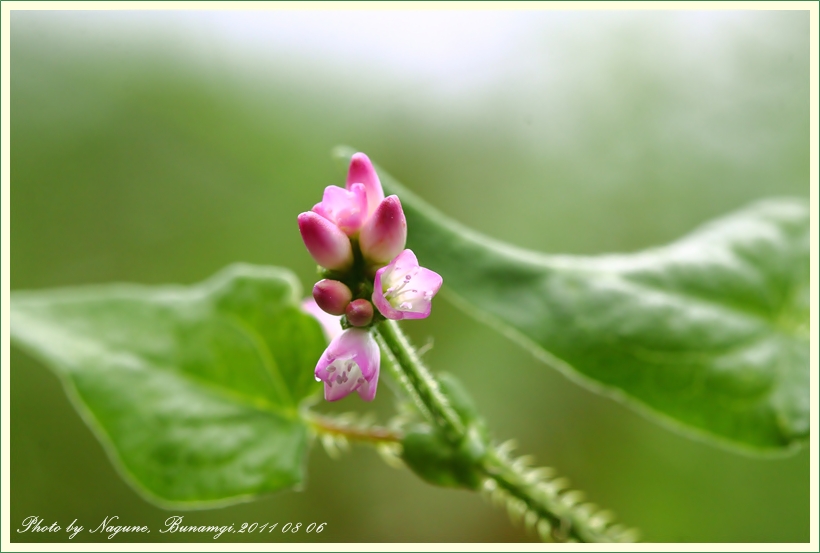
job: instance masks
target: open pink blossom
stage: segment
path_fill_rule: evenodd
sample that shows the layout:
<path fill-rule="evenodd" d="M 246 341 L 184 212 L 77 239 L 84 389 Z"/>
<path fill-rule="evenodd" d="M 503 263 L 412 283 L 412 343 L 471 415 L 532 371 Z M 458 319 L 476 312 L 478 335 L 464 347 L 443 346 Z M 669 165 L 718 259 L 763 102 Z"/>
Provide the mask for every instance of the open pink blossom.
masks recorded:
<path fill-rule="evenodd" d="M 407 249 L 402 252 L 386 266 L 376 271 L 372 300 L 382 315 L 389 319 L 397 320 L 406 319 L 420 319 L 428 317 L 431 311 L 431 301 L 442 285 L 442 279 L 440 275 L 428 269 L 419 266 L 416 256 L 411 250 Z"/>
<path fill-rule="evenodd" d="M 337 401 L 356 391 L 364 401 L 371 401 L 375 397 L 378 381 L 380 365 L 380 352 L 377 343 L 368 330 L 353 328 L 349 328 L 333 339 L 321 357 L 315 369 L 315 377 L 324 383 L 324 396 L 327 401 Z"/>
<path fill-rule="evenodd" d="M 367 217 L 367 209 L 368 203 L 364 185 L 360 183 L 354 183 L 346 189 L 335 186 L 329 186 L 325 188 L 322 201 L 314 206 L 312 211 L 320 215 L 333 223 L 347 235 L 352 236 L 359 232 Z"/>

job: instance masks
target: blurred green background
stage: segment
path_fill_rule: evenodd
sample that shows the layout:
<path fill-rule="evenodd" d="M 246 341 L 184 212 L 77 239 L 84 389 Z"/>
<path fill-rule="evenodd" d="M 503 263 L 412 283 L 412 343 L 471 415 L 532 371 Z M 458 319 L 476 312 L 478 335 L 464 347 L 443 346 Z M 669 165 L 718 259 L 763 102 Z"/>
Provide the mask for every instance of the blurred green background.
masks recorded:
<path fill-rule="evenodd" d="M 315 280 L 313 263 L 301 244 L 295 216 L 319 201 L 324 185 L 344 183 L 329 154 L 335 144 L 346 143 L 363 151 L 440 210 L 485 233 L 527 248 L 557 253 L 627 252 L 668 242 L 708 220 L 764 196 L 809 194 L 809 12 L 398 12 L 36 12 L 14 11 L 11 16 L 11 289 L 29 289 L 119 281 L 150 283 L 197 283 L 233 261 L 290 267 L 308 290 Z M 668 431 L 610 399 L 593 394 L 546 367 L 514 344 L 439 299 L 431 319 L 404 325 L 419 345 L 436 338 L 425 358 L 434 369 L 453 372 L 467 385 L 498 439 L 517 438 L 521 450 L 556 468 L 597 503 L 613 510 L 624 523 L 641 528 L 644 541 L 809 541 L 809 451 L 785 458 L 763 459 L 737 455 Z M 211 511 L 167 512 L 148 504 L 119 478 L 101 447 L 72 408 L 55 375 L 17 350 L 11 352 L 11 528 L 32 514 L 65 526 L 74 519 L 93 529 L 107 516 L 157 529 L 170 514 L 183 514 L 186 524 L 328 522 L 322 535 L 268 533 L 244 538 L 261 541 L 466 542 L 535 540 L 493 506 L 468 492 L 437 489 L 383 463 L 373 451 L 360 447 L 336 461 L 314 447 L 304 491 L 274 494 L 255 502 Z M 393 399 L 385 386 L 372 406 L 351 397 L 332 409 L 390 413 Z M 211 537 L 152 534 L 115 537 L 115 541 L 212 541 Z M 64 541 L 65 534 L 12 534 L 11 540 Z M 104 537 L 86 532 L 79 539 L 103 541 Z"/>

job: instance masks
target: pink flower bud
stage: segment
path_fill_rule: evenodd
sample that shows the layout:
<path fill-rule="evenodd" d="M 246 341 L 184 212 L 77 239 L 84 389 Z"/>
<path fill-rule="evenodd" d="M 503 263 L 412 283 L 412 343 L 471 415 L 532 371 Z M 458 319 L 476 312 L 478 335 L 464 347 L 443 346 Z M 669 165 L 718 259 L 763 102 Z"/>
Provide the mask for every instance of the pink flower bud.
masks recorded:
<path fill-rule="evenodd" d="M 353 262 L 352 248 L 348 237 L 334 224 L 318 214 L 311 212 L 300 213 L 297 219 L 303 240 L 310 254 L 319 265 L 328 269 L 342 271 L 350 268 Z"/>
<path fill-rule="evenodd" d="M 339 316 L 345 313 L 346 308 L 352 299 L 352 294 L 349 288 L 341 282 L 335 280 L 323 279 L 315 284 L 313 290 L 313 296 L 318 306 L 324 311 L 329 314 Z"/>
<path fill-rule="evenodd" d="M 367 215 L 367 199 L 364 185 L 360 183 L 353 183 L 348 190 L 334 186 L 329 186 L 325 188 L 322 201 L 314 206 L 312 210 L 335 224 L 348 236 L 354 236 L 361 228 Z"/>
<path fill-rule="evenodd" d="M 363 299 L 358 299 L 349 303 L 346 308 L 345 312 L 348 322 L 355 327 L 361 327 L 369 325 L 373 319 L 374 311 L 372 303 L 370 301 Z"/>
<path fill-rule="evenodd" d="M 419 266 L 416 256 L 408 249 L 399 254 L 389 265 L 378 270 L 375 275 L 373 302 L 384 317 L 395 320 L 427 318 L 431 311 L 431 301 L 442 285 L 442 278 L 437 273 Z"/>
<path fill-rule="evenodd" d="M 371 401 L 375 397 L 380 367 L 380 353 L 379 348 L 369 330 L 350 328 L 332 340 L 320 359 L 315 370 L 316 379 L 324 382 L 324 398 L 329 401 L 339 400 L 355 391 L 366 401 Z"/>
<path fill-rule="evenodd" d="M 346 184 L 346 189 L 351 190 L 351 186 L 355 183 L 362 183 L 365 189 L 367 200 L 367 216 L 373 213 L 384 198 L 384 194 L 382 186 L 373 166 L 368 157 L 363 153 L 356 153 L 351 158 Z"/>
<path fill-rule="evenodd" d="M 384 265 L 401 253 L 405 246 L 407 234 L 407 225 L 401 204 L 397 196 L 391 195 L 383 200 L 373 214 L 366 222 L 360 233 L 360 245 L 363 256 L 369 263 L 377 265 Z"/>

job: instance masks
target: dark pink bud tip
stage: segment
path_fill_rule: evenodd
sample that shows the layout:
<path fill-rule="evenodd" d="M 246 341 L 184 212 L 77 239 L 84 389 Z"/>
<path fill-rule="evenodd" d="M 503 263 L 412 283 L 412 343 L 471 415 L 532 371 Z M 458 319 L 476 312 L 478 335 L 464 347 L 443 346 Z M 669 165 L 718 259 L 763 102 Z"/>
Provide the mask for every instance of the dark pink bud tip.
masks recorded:
<path fill-rule="evenodd" d="M 399 198 L 394 194 L 384 199 L 379 205 L 373 214 L 363 227 L 360 236 L 360 247 L 365 259 L 372 264 L 385 264 L 402 252 L 405 246 L 407 234 L 407 222 Z"/>
<path fill-rule="evenodd" d="M 361 327 L 370 324 L 373 318 L 374 311 L 372 303 L 370 301 L 363 299 L 358 299 L 349 303 L 345 311 L 348 321 L 352 326 Z"/>
<path fill-rule="evenodd" d="M 352 294 L 349 288 L 341 282 L 328 279 L 324 279 L 315 284 L 313 290 L 313 296 L 316 303 L 322 310 L 329 314 L 339 316 L 344 314 L 346 309 L 352 298 Z"/>
<path fill-rule="evenodd" d="M 299 229 L 304 242 L 309 252 L 316 262 L 323 267 L 333 270 L 346 270 L 353 264 L 352 248 L 348 237 L 332 222 L 314 212 L 304 212 L 297 217 Z"/>

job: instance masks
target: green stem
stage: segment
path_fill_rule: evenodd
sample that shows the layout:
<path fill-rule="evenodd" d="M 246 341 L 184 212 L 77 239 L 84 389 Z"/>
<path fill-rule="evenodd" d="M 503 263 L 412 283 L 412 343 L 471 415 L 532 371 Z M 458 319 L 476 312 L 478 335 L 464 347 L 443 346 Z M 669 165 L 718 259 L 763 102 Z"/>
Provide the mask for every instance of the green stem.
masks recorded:
<path fill-rule="evenodd" d="M 403 437 L 401 433 L 387 428 L 379 427 L 363 427 L 350 425 L 346 425 L 331 417 L 324 416 L 313 413 L 309 413 L 307 420 L 317 433 L 341 436 L 349 440 L 370 443 L 397 443 L 401 441 Z"/>
<path fill-rule="evenodd" d="M 429 421 L 441 430 L 451 443 L 458 444 L 465 435 L 465 426 L 440 390 L 438 384 L 420 359 L 412 346 L 395 321 L 389 320 L 376 326 L 376 333 L 383 350 L 386 351 L 392 363 L 398 370 L 399 381 Z"/>
<path fill-rule="evenodd" d="M 485 484 L 485 488 L 498 488 L 515 500 L 523 503 L 524 510 L 535 513 L 539 520 L 545 520 L 549 525 L 548 529 L 544 532 L 539 531 L 543 538 L 551 537 L 552 541 L 565 542 L 569 541 L 582 542 L 592 542 L 611 541 L 585 527 L 584 520 L 577 520 L 570 509 L 561 505 L 558 492 L 552 494 L 528 481 L 527 476 L 515 468 L 508 462 L 492 455 L 483 463 L 482 470 L 494 484 L 489 485 Z"/>
<path fill-rule="evenodd" d="M 491 448 L 473 466 L 484 478 L 484 490 L 504 500 L 510 510 L 522 516 L 525 521 L 534 525 L 543 540 L 590 542 L 631 541 L 635 535 L 620 526 L 611 526 L 608 516 L 589 505 L 579 505 L 581 493 L 566 490 L 562 480 L 549 480 L 536 470 L 528 470 L 521 461 L 511 462 L 502 451 Z M 465 424 L 456 412 L 395 321 L 389 320 L 376 326 L 376 336 L 380 346 L 390 361 L 392 372 L 429 423 L 438 429 L 456 450 L 466 441 L 467 435 Z"/>

